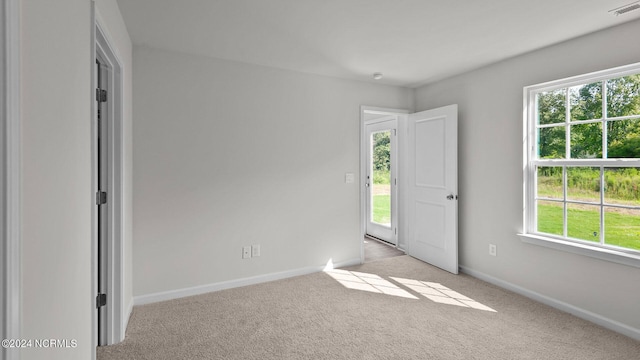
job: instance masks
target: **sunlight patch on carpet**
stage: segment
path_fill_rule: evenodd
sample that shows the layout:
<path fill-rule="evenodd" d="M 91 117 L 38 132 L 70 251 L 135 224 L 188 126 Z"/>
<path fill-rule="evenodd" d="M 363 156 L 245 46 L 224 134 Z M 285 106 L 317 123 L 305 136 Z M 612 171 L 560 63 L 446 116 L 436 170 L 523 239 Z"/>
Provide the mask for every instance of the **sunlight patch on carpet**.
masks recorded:
<path fill-rule="evenodd" d="M 405 290 L 375 274 L 364 273 L 352 271 L 334 269 L 332 270 L 324 270 L 327 274 L 344 286 L 349 289 L 365 291 L 413 299 L 418 299 L 418 298 Z"/>
<path fill-rule="evenodd" d="M 442 284 L 401 278 L 390 277 L 395 281 L 422 295 L 432 301 L 439 303 L 471 308 L 485 311 L 496 312 L 495 310 L 472 299 L 446 287 Z"/>

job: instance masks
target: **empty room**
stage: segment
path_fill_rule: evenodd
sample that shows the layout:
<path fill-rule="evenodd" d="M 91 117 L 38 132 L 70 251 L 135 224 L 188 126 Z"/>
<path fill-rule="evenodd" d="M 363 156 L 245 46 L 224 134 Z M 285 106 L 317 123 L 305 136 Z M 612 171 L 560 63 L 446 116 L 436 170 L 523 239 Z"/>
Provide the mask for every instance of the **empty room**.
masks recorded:
<path fill-rule="evenodd" d="M 637 359 L 640 355 L 640 46 L 640 0 L 454 1 L 430 0 L 1 0 L 0 185 L 2 359 Z"/>

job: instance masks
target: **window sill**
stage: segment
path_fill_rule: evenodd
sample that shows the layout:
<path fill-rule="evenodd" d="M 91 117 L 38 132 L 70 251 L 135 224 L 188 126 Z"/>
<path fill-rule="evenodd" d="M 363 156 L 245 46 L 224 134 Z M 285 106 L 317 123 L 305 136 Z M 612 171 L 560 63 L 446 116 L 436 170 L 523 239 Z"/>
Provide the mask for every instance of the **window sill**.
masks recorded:
<path fill-rule="evenodd" d="M 558 239 L 541 235 L 527 234 L 519 234 L 518 235 L 522 240 L 523 242 L 531 244 L 590 257 L 633 267 L 640 268 L 640 256 L 619 251 L 592 246 L 585 244 Z"/>

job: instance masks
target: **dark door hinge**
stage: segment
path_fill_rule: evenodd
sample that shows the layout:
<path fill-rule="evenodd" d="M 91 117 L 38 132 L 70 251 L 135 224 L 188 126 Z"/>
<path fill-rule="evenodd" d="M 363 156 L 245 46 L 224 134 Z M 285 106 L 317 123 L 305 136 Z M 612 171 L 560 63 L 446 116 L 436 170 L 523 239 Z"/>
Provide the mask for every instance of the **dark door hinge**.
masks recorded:
<path fill-rule="evenodd" d="M 96 298 L 96 308 L 99 308 L 106 305 L 107 301 L 107 297 L 106 294 L 99 293 Z"/>
<path fill-rule="evenodd" d="M 102 191 L 98 191 L 96 194 L 96 205 L 100 205 L 108 203 L 107 202 L 107 193 Z"/>
<path fill-rule="evenodd" d="M 107 100 L 107 90 L 99 89 L 100 88 L 96 89 L 96 101 L 101 102 L 106 102 Z"/>

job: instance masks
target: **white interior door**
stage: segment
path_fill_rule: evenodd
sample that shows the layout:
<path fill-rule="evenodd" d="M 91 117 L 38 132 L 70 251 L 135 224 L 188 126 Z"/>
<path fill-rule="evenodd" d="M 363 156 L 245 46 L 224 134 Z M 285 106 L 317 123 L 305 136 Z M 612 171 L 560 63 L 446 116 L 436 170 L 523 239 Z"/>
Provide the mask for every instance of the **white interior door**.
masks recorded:
<path fill-rule="evenodd" d="M 397 246 L 397 174 L 396 164 L 397 121 L 397 116 L 388 116 L 365 124 L 365 133 L 367 144 L 366 199 L 366 234 L 393 244 Z"/>
<path fill-rule="evenodd" d="M 457 104 L 408 115 L 407 157 L 406 161 L 407 177 L 406 201 L 408 246 L 409 255 L 453 273 L 458 274 L 457 208 Z"/>
<path fill-rule="evenodd" d="M 96 299 L 98 331 L 98 345 L 107 345 L 108 327 L 108 309 L 106 305 L 109 277 L 108 256 L 109 238 L 108 219 L 110 206 L 108 197 L 113 195 L 107 193 L 109 177 L 108 164 L 109 159 L 108 138 L 108 112 L 109 108 L 107 104 L 108 70 L 106 66 L 96 59 L 96 112 L 97 130 L 96 149 L 97 191 L 96 196 L 97 216 L 97 281 L 98 293 Z"/>

